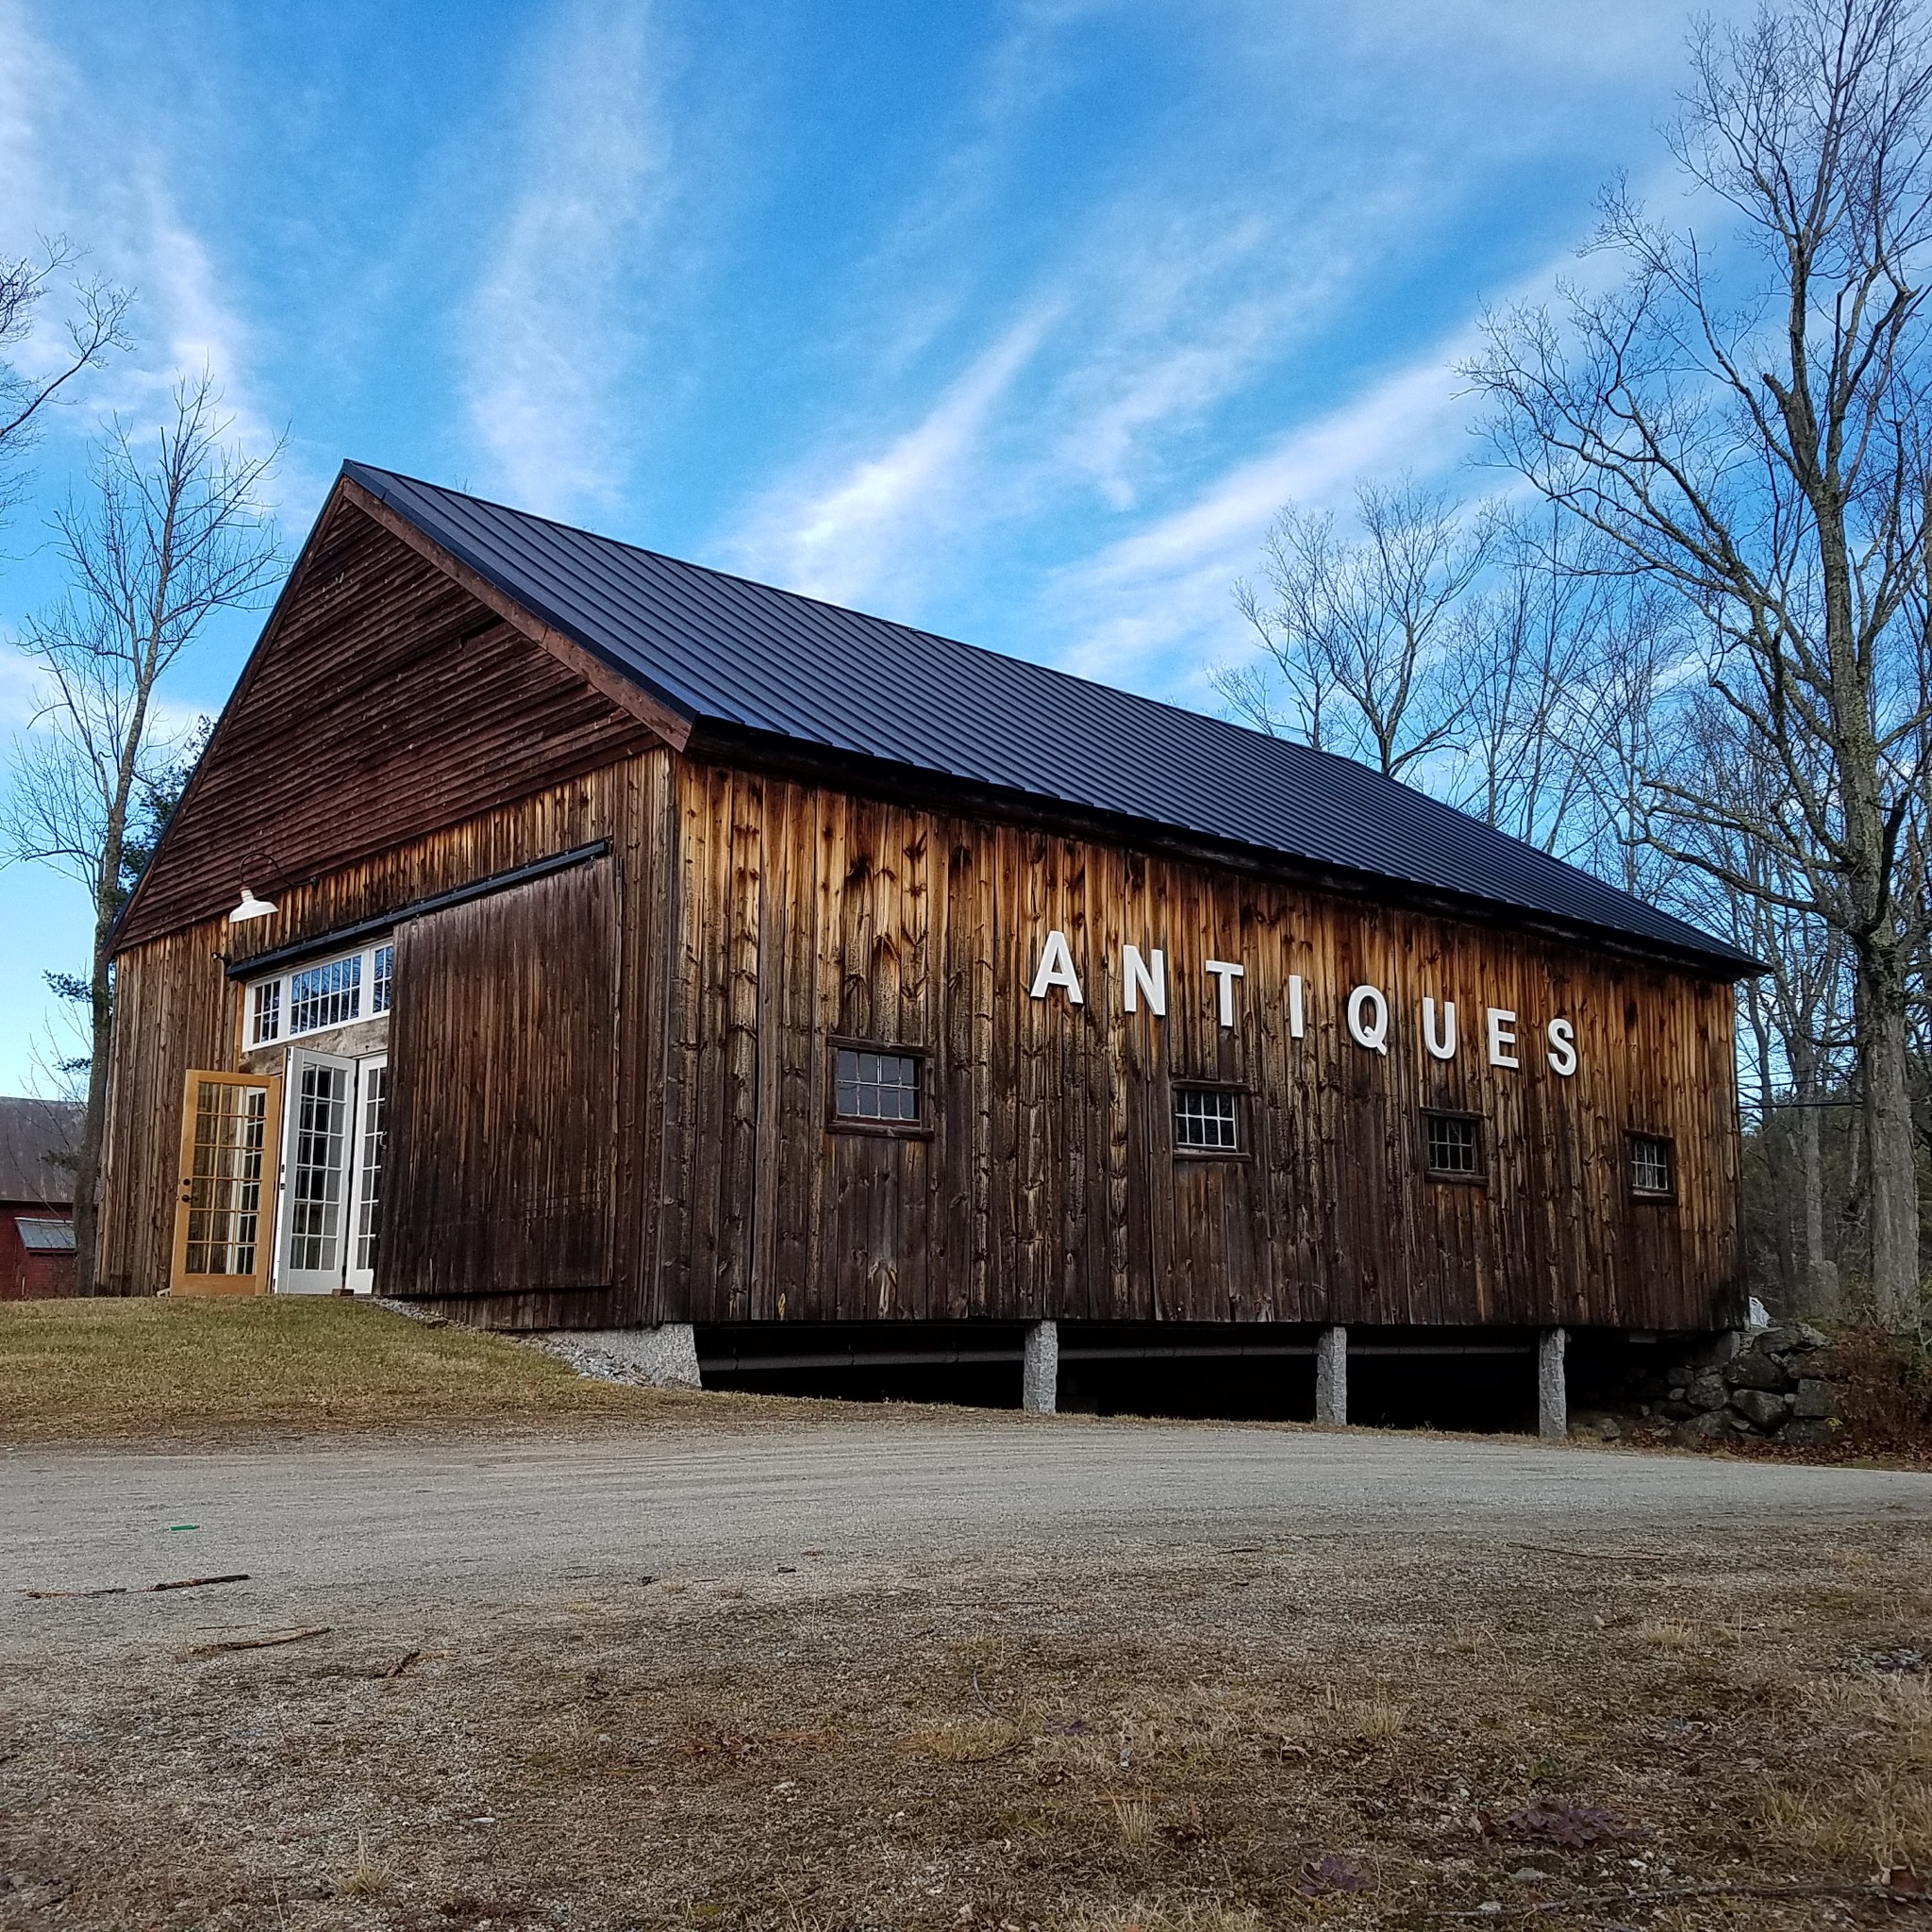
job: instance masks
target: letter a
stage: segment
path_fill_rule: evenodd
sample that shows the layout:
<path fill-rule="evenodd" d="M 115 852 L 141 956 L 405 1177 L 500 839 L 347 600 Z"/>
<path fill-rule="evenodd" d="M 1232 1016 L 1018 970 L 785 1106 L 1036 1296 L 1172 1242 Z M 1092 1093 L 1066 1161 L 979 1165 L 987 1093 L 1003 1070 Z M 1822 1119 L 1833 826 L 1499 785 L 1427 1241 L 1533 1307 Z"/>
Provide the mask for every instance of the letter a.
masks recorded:
<path fill-rule="evenodd" d="M 1063 932 L 1056 929 L 1048 932 L 1030 991 L 1030 997 L 1037 1000 L 1044 998 L 1049 988 L 1057 986 L 1064 990 L 1071 1004 L 1076 1006 L 1084 1004 L 1080 984 L 1072 960 L 1067 940 Z"/>

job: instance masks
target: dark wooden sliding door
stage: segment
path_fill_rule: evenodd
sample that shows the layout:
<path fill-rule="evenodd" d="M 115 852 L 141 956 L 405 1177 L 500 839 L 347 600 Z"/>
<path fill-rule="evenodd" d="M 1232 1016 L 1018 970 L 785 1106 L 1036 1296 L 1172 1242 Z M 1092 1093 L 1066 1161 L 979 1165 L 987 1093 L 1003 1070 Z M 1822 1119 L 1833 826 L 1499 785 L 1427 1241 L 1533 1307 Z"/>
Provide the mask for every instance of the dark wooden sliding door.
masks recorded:
<path fill-rule="evenodd" d="M 388 1142 L 380 1208 L 376 1291 L 407 1297 L 556 1294 L 608 1288 L 613 1275 L 618 945 L 613 869 L 608 859 L 574 867 L 502 892 L 425 916 L 398 928 L 388 1079 Z"/>

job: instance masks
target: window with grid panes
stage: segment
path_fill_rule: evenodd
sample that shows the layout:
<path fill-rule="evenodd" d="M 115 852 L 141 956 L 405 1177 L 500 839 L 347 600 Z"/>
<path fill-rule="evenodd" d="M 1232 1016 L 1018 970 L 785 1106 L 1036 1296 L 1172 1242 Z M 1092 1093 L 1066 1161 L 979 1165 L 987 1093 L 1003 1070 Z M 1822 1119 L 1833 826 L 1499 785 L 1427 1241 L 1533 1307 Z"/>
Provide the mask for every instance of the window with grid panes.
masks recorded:
<path fill-rule="evenodd" d="M 1427 1170 L 1433 1175 L 1458 1178 L 1474 1178 L 1480 1174 L 1480 1146 L 1478 1123 L 1469 1116 L 1431 1112 L 1424 1115 L 1427 1142 Z"/>
<path fill-rule="evenodd" d="M 1184 1150 L 1228 1153 L 1239 1151 L 1237 1094 L 1229 1091 L 1209 1089 L 1183 1089 L 1176 1091 L 1174 1108 L 1176 1147 Z"/>
<path fill-rule="evenodd" d="M 275 1041 L 279 1034 L 281 982 L 277 979 L 258 983 L 253 988 L 252 1040 L 257 1044 Z"/>
<path fill-rule="evenodd" d="M 372 1015 L 388 1012 L 391 1003 L 393 974 L 393 943 L 386 943 L 375 948 L 374 954 L 370 1010 Z"/>
<path fill-rule="evenodd" d="M 835 1110 L 839 1119 L 893 1124 L 916 1124 L 921 1120 L 920 1057 L 841 1046 L 836 1051 L 835 1078 Z"/>
<path fill-rule="evenodd" d="M 293 974 L 290 977 L 289 1029 L 291 1035 L 348 1024 L 359 1016 L 362 957 L 357 954 Z"/>
<path fill-rule="evenodd" d="M 1673 1191 L 1673 1144 L 1670 1140 L 1658 1136 L 1634 1135 L 1630 1139 L 1630 1182 L 1633 1192 L 1641 1196 L 1668 1197 Z"/>

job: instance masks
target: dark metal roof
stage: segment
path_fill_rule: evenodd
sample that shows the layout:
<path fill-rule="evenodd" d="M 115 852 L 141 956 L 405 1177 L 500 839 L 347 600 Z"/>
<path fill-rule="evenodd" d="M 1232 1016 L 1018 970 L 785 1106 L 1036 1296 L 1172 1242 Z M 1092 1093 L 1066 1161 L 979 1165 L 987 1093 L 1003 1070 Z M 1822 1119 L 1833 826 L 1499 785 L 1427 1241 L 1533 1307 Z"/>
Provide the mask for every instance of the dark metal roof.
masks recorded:
<path fill-rule="evenodd" d="M 65 1205 L 73 1202 L 74 1172 L 69 1163 L 79 1143 L 84 1109 L 78 1105 L 28 1097 L 0 1098 L 0 1202 L 26 1205 Z"/>
<path fill-rule="evenodd" d="M 686 718 L 935 774 L 1490 905 L 1690 956 L 1736 975 L 1754 963 L 1727 943 L 1423 793 L 1348 759 L 958 641 L 699 566 L 353 461 L 342 472 L 515 602 Z"/>

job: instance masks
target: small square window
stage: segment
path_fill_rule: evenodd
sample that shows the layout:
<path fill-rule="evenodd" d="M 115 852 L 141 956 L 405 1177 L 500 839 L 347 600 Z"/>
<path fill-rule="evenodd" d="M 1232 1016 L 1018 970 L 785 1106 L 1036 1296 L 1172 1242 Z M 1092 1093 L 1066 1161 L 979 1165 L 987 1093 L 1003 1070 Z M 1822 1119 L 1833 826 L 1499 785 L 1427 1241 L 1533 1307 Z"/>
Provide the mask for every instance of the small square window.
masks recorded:
<path fill-rule="evenodd" d="M 279 1035 L 281 983 L 278 978 L 258 983 L 253 988 L 252 1009 L 252 1043 L 258 1045 L 276 1040 Z"/>
<path fill-rule="evenodd" d="M 1459 1179 L 1478 1179 L 1482 1174 L 1479 1122 L 1472 1115 L 1428 1111 L 1425 1116 L 1427 1171 L 1432 1176 Z"/>
<path fill-rule="evenodd" d="M 918 1056 L 840 1046 L 835 1055 L 835 1113 L 841 1120 L 893 1125 L 918 1124 L 922 1117 L 921 1060 Z"/>
<path fill-rule="evenodd" d="M 1191 1087 L 1175 1091 L 1175 1146 L 1182 1150 L 1224 1153 L 1239 1152 L 1237 1094 L 1231 1091 Z"/>
<path fill-rule="evenodd" d="M 1630 1185 L 1634 1195 L 1650 1198 L 1669 1198 L 1674 1192 L 1674 1144 L 1668 1138 L 1634 1133 L 1630 1138 Z"/>

